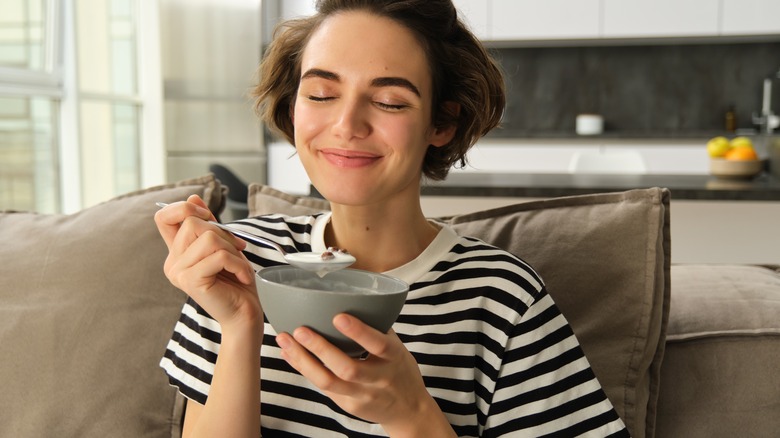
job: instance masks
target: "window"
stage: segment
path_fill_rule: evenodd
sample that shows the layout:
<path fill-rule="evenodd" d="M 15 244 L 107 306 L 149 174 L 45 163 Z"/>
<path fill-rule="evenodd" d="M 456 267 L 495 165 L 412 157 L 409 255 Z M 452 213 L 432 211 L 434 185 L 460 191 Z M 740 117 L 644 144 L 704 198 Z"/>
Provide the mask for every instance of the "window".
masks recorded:
<path fill-rule="evenodd" d="M 136 0 L 3 0 L 3 12 L 0 16 L 0 209 L 29 210 L 44 212 L 71 212 L 143 186 L 164 181 L 163 163 L 144 165 L 159 162 L 164 157 L 160 117 L 161 99 L 159 66 L 159 40 L 157 30 L 156 2 Z"/>
<path fill-rule="evenodd" d="M 57 143 L 56 132 L 58 107 L 54 100 L 43 97 L 0 97 L 0 205 L 9 209 L 53 211 L 57 209 L 59 198 L 56 190 L 58 177 L 56 152 Z"/>
<path fill-rule="evenodd" d="M 50 212 L 60 209 L 58 160 L 59 140 L 58 130 L 60 90 L 58 86 L 59 74 L 55 61 L 57 52 L 53 36 L 57 32 L 56 13 L 53 3 L 43 0 L 4 0 L 3 13 L 0 17 L 0 209 L 31 210 Z"/>
<path fill-rule="evenodd" d="M 137 0 L 76 0 L 76 31 L 80 132 L 80 151 L 82 175 L 82 200 L 85 205 L 91 205 L 116 195 L 141 188 L 140 159 L 139 115 L 142 110 L 137 78 L 138 74 L 137 38 L 138 8 Z"/>

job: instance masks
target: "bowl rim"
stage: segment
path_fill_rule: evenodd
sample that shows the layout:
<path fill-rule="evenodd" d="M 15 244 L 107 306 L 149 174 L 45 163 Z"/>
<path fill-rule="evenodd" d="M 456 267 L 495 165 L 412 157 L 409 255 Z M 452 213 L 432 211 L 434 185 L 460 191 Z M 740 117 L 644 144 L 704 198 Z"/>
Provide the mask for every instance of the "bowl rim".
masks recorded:
<path fill-rule="evenodd" d="M 320 293 L 327 294 L 347 296 L 389 296 L 407 293 L 411 290 L 408 283 L 396 277 L 381 273 L 365 270 L 351 268 L 347 268 L 333 272 L 346 271 L 355 272 L 372 276 L 384 278 L 399 286 L 398 290 L 388 291 L 387 292 L 375 291 L 371 294 L 361 294 L 347 291 L 327 290 L 323 290 L 294 286 L 273 281 L 263 277 L 261 273 L 265 272 L 286 271 L 290 270 L 303 271 L 302 269 L 289 265 L 278 265 L 276 266 L 266 267 L 254 273 L 259 282 L 266 284 L 282 285 L 287 288 L 302 292 L 315 290 Z M 325 280 L 329 274 L 320 278 Z M 353 286 L 365 290 L 370 290 L 370 289 Z M 317 274 L 311 273 L 315 276 Z"/>

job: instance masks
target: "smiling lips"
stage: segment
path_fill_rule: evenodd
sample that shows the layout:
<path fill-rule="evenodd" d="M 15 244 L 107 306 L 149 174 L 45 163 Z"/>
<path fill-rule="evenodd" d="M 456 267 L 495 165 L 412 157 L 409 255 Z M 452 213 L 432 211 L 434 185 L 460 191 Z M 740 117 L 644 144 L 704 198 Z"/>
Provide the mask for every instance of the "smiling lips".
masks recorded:
<path fill-rule="evenodd" d="M 379 160 L 381 156 L 375 154 L 353 150 L 335 149 L 323 149 L 319 151 L 327 161 L 336 166 L 346 168 L 357 168 L 370 165 Z"/>

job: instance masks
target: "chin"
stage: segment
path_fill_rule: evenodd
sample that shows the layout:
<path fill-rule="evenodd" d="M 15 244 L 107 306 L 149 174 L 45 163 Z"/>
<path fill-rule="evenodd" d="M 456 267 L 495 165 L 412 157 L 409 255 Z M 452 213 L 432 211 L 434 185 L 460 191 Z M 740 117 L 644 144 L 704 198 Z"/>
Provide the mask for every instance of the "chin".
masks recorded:
<path fill-rule="evenodd" d="M 366 200 L 350 196 L 345 195 L 344 193 L 332 194 L 321 193 L 324 198 L 331 203 L 334 204 L 350 206 L 357 206 L 369 204 Z"/>
<path fill-rule="evenodd" d="M 356 191 L 354 187 L 340 187 L 326 186 L 322 188 L 315 186 L 317 190 L 325 199 L 334 204 L 354 206 L 367 205 L 376 201 L 375 196 L 370 193 L 374 193 L 365 187 L 363 187 Z"/>

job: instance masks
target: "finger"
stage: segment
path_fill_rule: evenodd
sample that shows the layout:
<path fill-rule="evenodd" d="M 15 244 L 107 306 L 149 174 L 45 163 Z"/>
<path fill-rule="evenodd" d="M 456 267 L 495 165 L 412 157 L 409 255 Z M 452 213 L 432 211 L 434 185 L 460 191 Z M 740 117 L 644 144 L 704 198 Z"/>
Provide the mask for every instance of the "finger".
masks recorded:
<path fill-rule="evenodd" d="M 215 261 L 220 255 L 216 253 L 211 256 L 205 258 L 197 264 L 182 272 L 181 280 L 185 283 L 180 288 L 222 325 L 244 314 L 240 309 L 245 309 L 247 304 L 257 306 L 257 311 L 262 312 L 262 308 L 259 304 L 254 285 L 241 285 L 236 276 L 224 270 L 217 272 L 221 263 Z"/>
<path fill-rule="evenodd" d="M 194 204 L 199 207 L 208 211 L 210 217 L 206 218 L 200 217 L 206 220 L 216 220 L 216 218 L 210 210 L 208 206 L 205 202 L 200 196 L 193 194 L 188 197 L 187 202 Z"/>
<path fill-rule="evenodd" d="M 200 219 L 193 217 L 185 217 L 180 224 L 172 242 L 169 245 L 169 254 L 177 259 L 188 253 L 191 259 L 200 252 L 189 251 L 191 246 L 201 237 L 210 232 L 215 236 L 218 236 L 207 223 Z M 205 248 L 201 245 L 201 251 Z M 202 255 L 196 259 L 205 257 Z M 197 260 L 191 262 L 193 265 Z"/>
<path fill-rule="evenodd" d="M 249 262 L 241 252 L 246 246 L 242 243 L 238 243 L 230 237 L 224 235 L 212 225 L 198 218 L 188 216 L 181 225 L 173 241 L 169 245 L 169 252 L 164 264 L 164 271 L 169 280 L 177 287 L 186 291 L 195 288 L 200 290 L 212 287 L 216 282 L 215 276 L 224 270 L 234 274 L 238 282 L 249 285 L 254 283 L 254 272 Z M 239 260 L 231 263 L 223 262 L 224 266 L 205 265 L 206 270 L 201 269 L 189 270 L 200 262 L 218 251 L 227 251 Z M 215 262 L 221 259 L 212 257 Z"/>
<path fill-rule="evenodd" d="M 231 242 L 227 241 L 219 234 L 211 230 L 207 230 L 190 241 L 184 243 L 178 242 L 195 234 L 184 231 L 180 232 L 175 246 L 183 245 L 181 252 L 176 252 L 177 256 L 172 257 L 171 269 L 179 284 L 183 285 L 187 282 L 191 282 L 193 287 L 213 284 L 216 276 L 224 271 L 234 275 L 238 282 L 249 285 L 254 281 L 254 270 L 244 255 Z"/>
<path fill-rule="evenodd" d="M 204 200 L 197 195 L 189 195 L 187 202 L 192 203 L 206 210 L 209 214 L 209 218 L 205 219 L 207 221 L 217 221 L 215 216 L 211 212 Z M 241 250 L 245 249 L 247 245 L 246 241 L 232 234 L 227 231 L 221 229 L 218 231 L 226 236 L 229 236 L 229 240 L 233 240 L 237 244 L 236 246 Z M 198 210 L 199 212 L 202 210 Z"/>
<path fill-rule="evenodd" d="M 196 290 L 208 294 L 218 284 L 234 284 L 251 285 L 253 280 L 253 274 L 251 268 L 248 264 L 236 257 L 228 254 L 226 251 L 217 251 L 200 260 L 197 264 L 193 265 L 188 270 L 184 271 L 183 280 L 187 283 L 191 285 L 192 290 Z"/>
<path fill-rule="evenodd" d="M 359 319 L 347 313 L 342 313 L 335 316 L 333 320 L 334 327 L 346 336 L 353 340 L 363 347 L 372 356 L 387 359 L 391 358 L 397 350 L 397 344 L 401 343 L 393 331 L 389 330 L 387 334 L 381 332 L 366 324 Z"/>
<path fill-rule="evenodd" d="M 221 266 L 222 270 L 216 274 L 222 276 L 229 274 L 227 277 L 228 282 L 235 278 L 240 283 L 246 285 L 250 285 L 254 283 L 255 276 L 255 272 L 251 264 L 242 252 L 238 251 L 233 247 L 228 246 L 215 252 L 207 257 L 203 262 L 211 263 L 214 265 L 209 267 L 214 271 Z"/>
<path fill-rule="evenodd" d="M 290 334 L 285 332 L 277 334 L 276 341 L 281 349 L 281 356 L 295 369 L 300 373 L 308 378 L 310 374 L 313 375 L 320 373 L 330 373 L 319 360 Z M 305 336 L 302 332 L 300 328 L 298 335 L 301 340 L 306 340 Z"/>
<path fill-rule="evenodd" d="M 197 217 L 189 216 L 184 219 L 179 228 L 173 241 L 169 247 L 169 251 L 175 254 L 181 254 L 197 239 L 210 233 L 210 237 L 218 237 L 228 243 L 239 252 L 246 248 L 246 242 L 237 238 L 230 233 L 220 229 L 214 225 Z"/>
<path fill-rule="evenodd" d="M 358 375 L 357 371 L 344 371 L 350 366 L 358 363 L 311 329 L 304 327 L 300 327 L 293 332 L 293 337 L 288 334 L 277 341 L 283 349 L 283 357 L 298 371 L 324 392 L 346 395 L 354 394 L 357 389 L 348 379 Z M 339 373 L 347 379 L 342 378 Z"/>
<path fill-rule="evenodd" d="M 204 220 L 211 220 L 213 216 L 200 198 L 194 195 L 189 198 L 195 202 L 179 202 L 173 203 L 157 211 L 154 216 L 155 222 L 162 237 L 169 249 L 170 249 L 173 242 L 180 228 L 182 222 L 188 217 L 194 216 Z"/>

